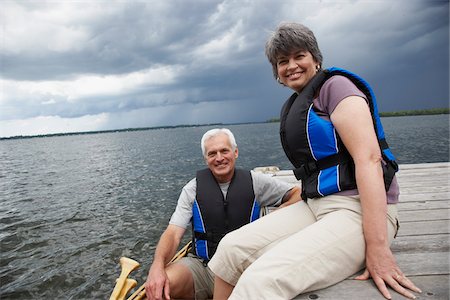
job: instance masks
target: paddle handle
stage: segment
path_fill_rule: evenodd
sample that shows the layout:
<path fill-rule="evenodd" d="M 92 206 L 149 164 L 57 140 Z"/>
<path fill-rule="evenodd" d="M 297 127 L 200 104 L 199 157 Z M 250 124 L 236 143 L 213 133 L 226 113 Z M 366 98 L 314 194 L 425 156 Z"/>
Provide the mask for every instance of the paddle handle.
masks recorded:
<path fill-rule="evenodd" d="M 110 297 L 110 300 L 118 300 L 122 290 L 124 287 L 127 280 L 128 275 L 134 270 L 140 266 L 141 265 L 137 262 L 129 258 L 125 257 L 121 257 L 120 260 L 121 269 L 121 273 L 117 281 L 113 291 Z"/>

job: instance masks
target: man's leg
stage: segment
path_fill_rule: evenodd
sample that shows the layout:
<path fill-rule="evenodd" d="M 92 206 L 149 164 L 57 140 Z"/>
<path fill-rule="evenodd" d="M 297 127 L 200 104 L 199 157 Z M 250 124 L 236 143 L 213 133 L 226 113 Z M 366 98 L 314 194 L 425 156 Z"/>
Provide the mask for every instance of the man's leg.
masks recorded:
<path fill-rule="evenodd" d="M 214 281 L 214 275 L 210 269 L 204 264 L 203 260 L 189 253 L 188 256 L 182 258 L 177 262 L 171 265 L 174 271 L 167 270 L 170 282 L 171 292 L 171 298 L 178 299 L 209 299 L 213 297 Z M 171 287 L 175 284 L 175 290 Z M 169 271 L 173 275 L 169 275 Z"/>
<path fill-rule="evenodd" d="M 185 264 L 181 263 L 173 263 L 166 268 L 166 272 L 169 279 L 170 293 L 171 298 L 178 299 L 195 299 L 194 282 L 193 277 L 191 272 L 189 268 Z"/>

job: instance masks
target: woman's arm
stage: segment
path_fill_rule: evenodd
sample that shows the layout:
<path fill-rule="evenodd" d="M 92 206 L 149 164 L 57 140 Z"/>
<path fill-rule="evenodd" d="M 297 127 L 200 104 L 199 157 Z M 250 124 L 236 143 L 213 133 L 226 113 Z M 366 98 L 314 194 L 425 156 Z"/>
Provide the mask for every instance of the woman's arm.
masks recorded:
<path fill-rule="evenodd" d="M 391 299 L 386 283 L 399 293 L 409 298 L 415 298 L 413 294 L 404 287 L 417 292 L 421 292 L 410 280 L 406 278 L 398 266 L 390 249 L 387 234 L 387 202 L 381 165 L 381 153 L 369 109 L 365 99 L 357 96 L 351 96 L 342 100 L 336 107 L 330 117 L 333 124 L 355 163 L 356 180 L 361 201 L 362 210 L 363 228 L 366 245 L 366 272 L 358 279 L 367 279 L 370 274 L 378 288 L 385 298 Z"/>

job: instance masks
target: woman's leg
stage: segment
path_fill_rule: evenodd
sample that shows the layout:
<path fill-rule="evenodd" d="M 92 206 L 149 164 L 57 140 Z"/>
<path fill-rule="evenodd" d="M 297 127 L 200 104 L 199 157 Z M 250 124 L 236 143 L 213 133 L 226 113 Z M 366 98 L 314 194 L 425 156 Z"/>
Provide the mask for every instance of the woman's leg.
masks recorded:
<path fill-rule="evenodd" d="M 365 243 L 362 228 L 361 208 L 357 197 L 328 196 L 318 200 L 308 200 L 309 205 L 318 218 L 317 222 L 283 240 L 260 257 L 250 266 L 245 271 L 240 278 L 231 295 L 230 299 L 290 299 L 301 293 L 326 287 L 343 280 L 363 268 L 365 259 Z M 392 239 L 396 226 L 388 219 L 389 235 Z"/>
<path fill-rule="evenodd" d="M 309 208 L 303 200 L 297 203 L 273 212 L 266 216 L 226 235 L 221 241 L 216 252 L 208 265 L 216 275 L 226 282 L 234 286 L 242 273 L 248 266 L 260 256 L 285 238 L 315 222 L 316 220 Z"/>

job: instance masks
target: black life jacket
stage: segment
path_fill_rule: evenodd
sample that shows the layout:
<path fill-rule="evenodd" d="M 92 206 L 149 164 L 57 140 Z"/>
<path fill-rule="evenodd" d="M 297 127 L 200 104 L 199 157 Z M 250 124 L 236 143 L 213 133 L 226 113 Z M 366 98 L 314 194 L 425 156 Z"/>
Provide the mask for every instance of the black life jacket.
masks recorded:
<path fill-rule="evenodd" d="M 280 135 L 283 148 L 288 158 L 295 167 L 294 172 L 297 179 L 302 181 L 302 199 L 321 197 L 345 190 L 356 189 L 355 169 L 353 160 L 345 147 L 331 122 L 322 118 L 317 114 L 313 105 L 313 99 L 318 96 L 320 89 L 325 81 L 335 75 L 342 75 L 351 80 L 367 97 L 374 126 L 384 162 L 382 164 L 385 187 L 387 191 L 398 168 L 395 158 L 388 146 L 378 112 L 375 95 L 366 81 L 357 75 L 340 68 L 331 68 L 319 72 L 315 75 L 299 94 L 295 93 L 287 100 L 282 109 L 280 120 Z"/>
<path fill-rule="evenodd" d="M 197 172 L 196 179 L 196 199 L 194 200 L 192 225 L 193 229 L 193 253 L 207 261 L 210 260 L 215 252 L 219 242 L 227 233 L 234 230 L 259 218 L 260 207 L 255 198 L 252 179 L 250 171 L 239 169 L 235 169 L 233 177 L 231 181 L 225 199 L 218 183 L 209 169 L 205 169 Z"/>

